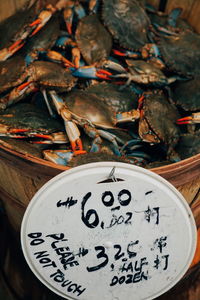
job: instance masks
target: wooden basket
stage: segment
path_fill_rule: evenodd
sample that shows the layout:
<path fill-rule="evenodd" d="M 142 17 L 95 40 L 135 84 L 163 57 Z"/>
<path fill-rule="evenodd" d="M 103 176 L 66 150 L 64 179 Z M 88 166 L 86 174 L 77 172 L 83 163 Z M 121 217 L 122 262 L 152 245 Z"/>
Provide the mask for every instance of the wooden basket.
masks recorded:
<path fill-rule="evenodd" d="M 12 231 L 19 235 L 20 228 L 23 215 L 29 202 L 36 192 L 50 179 L 61 172 L 68 169 L 67 167 L 59 166 L 45 160 L 17 152 L 0 144 L 0 197 L 5 207 L 6 213 L 12 228 Z M 150 170 L 160 175 L 174 185 L 183 195 L 189 204 L 193 212 L 196 221 L 197 227 L 200 227 L 200 154 L 173 164 L 152 169 Z M 200 23 L 198 19 L 200 14 L 200 0 L 168 0 L 166 10 L 169 11 L 174 7 L 183 7 L 183 17 L 187 19 L 192 26 L 200 33 Z M 200 289 L 189 293 L 189 285 L 185 291 L 186 285 L 180 287 L 179 283 L 177 286 L 167 293 L 167 298 L 163 295 L 158 299 L 179 299 L 200 300 Z M 8 0 L 6 1 L 0 1 L 0 21 L 12 14 L 17 9 L 24 4 L 27 0 Z M 153 4 L 158 8 L 163 1 L 153 0 L 147 1 Z M 200 259 L 199 250 L 194 260 L 196 267 Z M 50 299 L 50 296 L 46 298 L 26 298 L 35 300 L 44 299 Z M 41 291 L 41 295 L 44 295 L 44 288 L 40 284 Z M 61 299 L 57 295 L 51 299 Z M 26 299 L 19 295 L 19 299 Z M 199 242 L 200 245 L 200 237 Z"/>

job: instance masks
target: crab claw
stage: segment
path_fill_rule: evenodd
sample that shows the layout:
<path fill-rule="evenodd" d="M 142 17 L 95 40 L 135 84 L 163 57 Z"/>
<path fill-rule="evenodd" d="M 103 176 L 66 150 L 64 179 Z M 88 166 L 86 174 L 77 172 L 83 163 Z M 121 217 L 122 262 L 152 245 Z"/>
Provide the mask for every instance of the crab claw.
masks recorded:
<path fill-rule="evenodd" d="M 0 109 L 3 110 L 7 108 L 9 106 L 19 101 L 23 98 L 24 95 L 28 95 L 33 92 L 37 91 L 38 89 L 33 82 L 27 82 L 19 86 L 14 88 L 11 92 L 0 99 Z"/>
<path fill-rule="evenodd" d="M 102 69 L 98 69 L 94 67 L 88 66 L 84 66 L 86 67 L 81 67 L 77 69 L 71 69 L 72 71 L 73 76 L 81 78 L 96 79 L 102 79 L 107 80 L 111 79 L 108 77 L 112 75 L 113 74 L 107 71 Z"/>
<path fill-rule="evenodd" d="M 69 142 L 65 133 L 63 132 L 56 132 L 54 133 L 49 134 L 37 133 L 29 133 L 28 136 L 30 137 L 39 138 L 43 139 L 40 141 L 32 141 L 33 144 L 64 144 Z"/>
<path fill-rule="evenodd" d="M 63 55 L 56 51 L 48 50 L 46 54 L 49 59 L 56 62 L 60 62 L 65 63 L 63 64 L 67 67 L 74 67 L 74 64 L 64 57 Z"/>
<path fill-rule="evenodd" d="M 0 136 L 3 136 L 17 138 L 24 138 L 24 135 L 23 134 L 29 131 L 28 129 L 18 128 L 12 128 L 6 125 L 2 124 L 0 124 Z M 20 135 L 17 135 L 18 134 Z"/>
<path fill-rule="evenodd" d="M 34 36 L 38 31 L 42 29 L 52 16 L 56 9 L 50 4 L 46 6 L 46 8 L 41 11 L 37 19 L 33 21 L 33 22 L 29 24 L 29 27 L 33 27 L 33 31 L 31 32 L 30 37 Z"/>
<path fill-rule="evenodd" d="M 19 40 L 15 42 L 8 48 L 4 48 L 0 50 L 0 61 L 4 61 L 8 59 L 10 57 L 16 52 L 24 46 L 25 42 L 23 40 Z"/>
<path fill-rule="evenodd" d="M 64 11 L 63 14 L 66 26 L 67 31 L 71 36 L 72 34 L 72 26 L 73 14 L 74 14 L 72 9 L 71 7 L 67 7 Z"/>
<path fill-rule="evenodd" d="M 77 70 L 80 66 L 80 56 L 81 58 L 80 49 L 79 51 L 78 47 L 74 47 L 73 49 L 72 47 L 72 52 L 73 62 L 76 69 L 77 67 Z"/>
<path fill-rule="evenodd" d="M 196 112 L 198 113 L 194 113 L 190 116 L 184 117 L 177 120 L 176 122 L 178 125 L 187 124 L 199 124 L 200 122 L 200 112 Z"/>

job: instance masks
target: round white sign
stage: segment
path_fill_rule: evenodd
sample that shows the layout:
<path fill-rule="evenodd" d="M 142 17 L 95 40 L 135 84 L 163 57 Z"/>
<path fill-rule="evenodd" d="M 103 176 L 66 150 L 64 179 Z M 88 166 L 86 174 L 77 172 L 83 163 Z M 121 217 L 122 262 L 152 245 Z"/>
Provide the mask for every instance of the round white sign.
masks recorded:
<path fill-rule="evenodd" d="M 127 164 L 111 162 L 100 162 L 77 167 L 59 174 L 42 187 L 36 194 L 28 206 L 22 223 L 21 234 L 22 247 L 26 259 L 30 267 L 35 274 L 46 286 L 59 295 L 67 299 L 94 300 L 132 300 L 134 294 L 134 299 L 154 299 L 168 290 L 178 282 L 188 269 L 193 257 L 196 246 L 196 227 L 190 208 L 182 196 L 174 187 L 161 177 L 148 170 Z"/>

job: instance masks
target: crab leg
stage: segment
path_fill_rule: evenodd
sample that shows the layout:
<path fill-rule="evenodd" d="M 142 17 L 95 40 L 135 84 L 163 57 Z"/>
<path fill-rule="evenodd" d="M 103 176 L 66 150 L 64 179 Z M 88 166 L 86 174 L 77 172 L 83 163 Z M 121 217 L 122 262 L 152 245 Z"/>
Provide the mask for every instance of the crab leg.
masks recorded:
<path fill-rule="evenodd" d="M 70 162 L 72 158 L 78 154 L 80 153 L 76 153 L 76 154 L 70 150 L 44 150 L 43 152 L 44 158 L 54 163 L 62 165 L 67 166 L 69 162 Z M 81 152 L 80 154 L 82 154 Z"/>
<path fill-rule="evenodd" d="M 80 60 L 81 56 L 80 51 L 78 47 L 73 47 L 72 50 L 73 63 L 76 69 L 77 67 L 77 70 L 80 66 Z"/>
<path fill-rule="evenodd" d="M 0 109 L 4 110 L 5 109 L 12 104 L 16 103 L 22 99 L 24 94 L 29 95 L 29 94 L 38 90 L 36 86 L 33 82 L 27 82 L 13 89 L 9 94 L 5 96 L 0 99 Z"/>
<path fill-rule="evenodd" d="M 4 48 L 0 50 L 0 61 L 4 61 L 6 60 L 10 57 L 16 52 L 23 47 L 23 46 L 25 42 L 23 40 L 19 40 L 13 44 L 8 48 Z"/>
<path fill-rule="evenodd" d="M 74 15 L 73 11 L 71 7 L 66 7 L 63 13 L 63 14 L 66 26 L 67 31 L 71 36 L 72 34 L 72 25 L 73 15 Z"/>
<path fill-rule="evenodd" d="M 28 137 L 41 138 L 44 140 L 36 141 L 32 140 L 31 142 L 34 144 L 64 144 L 69 142 L 69 140 L 67 138 L 65 133 L 63 132 L 57 132 L 49 134 L 37 133 L 30 133 L 29 132 Z"/>
<path fill-rule="evenodd" d="M 33 30 L 30 35 L 31 36 L 35 35 L 38 31 L 42 29 L 52 16 L 55 12 L 57 9 L 50 4 L 49 4 L 41 11 L 36 20 L 29 24 L 29 27 L 33 27 Z"/>
<path fill-rule="evenodd" d="M 134 121 L 139 119 L 140 117 L 140 110 L 137 110 L 133 109 L 133 110 L 126 112 L 118 113 L 116 116 L 116 124 L 122 124 L 128 122 L 134 122 Z"/>
<path fill-rule="evenodd" d="M 94 14 L 98 12 L 97 11 L 99 6 L 99 0 L 89 0 L 89 10 L 90 14 Z"/>
<path fill-rule="evenodd" d="M 83 152 L 81 153 L 85 153 L 85 151 L 83 149 L 82 142 L 80 138 L 80 132 L 77 126 L 74 122 L 71 121 L 72 117 L 71 113 L 68 108 L 66 104 L 64 102 L 57 94 L 55 91 L 51 91 L 49 92 L 50 94 L 52 99 L 58 113 L 62 118 L 64 121 L 66 132 L 71 144 L 72 149 L 74 152 L 79 151 Z"/>
<path fill-rule="evenodd" d="M 49 102 L 46 91 L 45 89 L 41 89 L 43 90 L 41 91 L 43 95 L 45 102 L 47 106 L 48 111 L 51 117 L 55 117 L 55 115 L 49 103 Z"/>
<path fill-rule="evenodd" d="M 68 162 L 69 161 L 70 161 L 73 156 L 73 152 L 72 151 L 64 150 L 66 151 L 58 150 L 44 150 L 43 152 L 44 158 L 52 162 L 57 164 L 66 166 Z"/>
<path fill-rule="evenodd" d="M 12 128 L 6 125 L 2 124 L 0 124 L 0 136 L 3 136 L 17 138 L 21 138 L 25 137 L 23 135 L 24 133 L 29 131 L 28 129 L 18 128 Z M 16 135 L 19 134 L 21 135 Z"/>
<path fill-rule="evenodd" d="M 190 116 L 184 117 L 177 120 L 176 122 L 178 125 L 187 124 L 199 124 L 200 122 L 200 112 L 196 112 L 198 113 L 194 113 Z"/>
<path fill-rule="evenodd" d="M 114 54 L 118 56 L 124 57 L 135 58 L 140 58 L 141 56 L 142 55 L 138 52 L 135 52 L 126 50 L 126 51 L 124 50 L 120 50 L 114 49 L 112 50 L 113 54 Z"/>

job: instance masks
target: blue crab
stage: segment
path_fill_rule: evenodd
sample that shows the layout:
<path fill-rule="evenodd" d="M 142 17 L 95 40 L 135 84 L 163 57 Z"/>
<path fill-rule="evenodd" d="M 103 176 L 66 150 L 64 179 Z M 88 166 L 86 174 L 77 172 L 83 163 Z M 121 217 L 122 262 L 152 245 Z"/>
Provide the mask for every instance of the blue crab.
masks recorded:
<path fill-rule="evenodd" d="M 90 147 L 90 152 L 101 152 L 104 147 L 105 150 L 105 145 L 104 140 L 108 142 L 110 151 L 118 156 L 127 156 L 129 160 L 136 161 L 143 164 L 145 160 L 149 159 L 149 156 L 142 150 L 143 142 L 138 138 L 132 138 L 130 134 L 124 129 L 115 127 L 116 120 L 115 115 L 115 111 L 118 111 L 119 107 L 118 104 L 113 110 L 112 103 L 114 97 L 115 99 L 115 105 L 119 101 L 120 95 L 122 99 L 122 93 L 118 92 L 113 87 L 114 93 L 109 97 L 108 93 L 109 87 L 105 93 L 98 93 L 94 94 L 95 86 L 84 91 L 74 91 L 61 98 L 54 91 L 50 91 L 49 93 L 58 112 L 64 120 L 67 135 L 70 141 L 73 155 L 82 154 L 84 150 L 81 133 L 79 128 L 85 132 L 93 141 Z M 130 107 L 130 103 L 126 102 L 126 107 Z M 96 88 L 96 91 L 101 89 Z M 110 92 L 112 92 L 111 88 Z M 125 94 L 126 96 L 127 90 Z M 69 155 L 68 151 L 67 155 Z"/>
<path fill-rule="evenodd" d="M 186 111 L 199 111 L 200 109 L 200 76 L 195 76 L 193 79 L 185 82 L 179 82 L 174 85 L 172 91 L 172 97 L 175 104 L 179 106 Z"/>
<path fill-rule="evenodd" d="M 194 32 L 188 31 L 184 31 L 176 36 L 160 37 L 158 44 L 159 49 L 162 57 L 168 69 L 181 75 L 188 77 L 195 76 L 200 74 L 199 64 L 200 58 L 200 35 Z"/>
<path fill-rule="evenodd" d="M 76 91 L 67 96 L 65 101 L 57 95 L 55 91 L 49 91 L 54 104 L 58 113 L 62 117 L 64 121 L 67 134 L 71 143 L 72 151 L 83 150 L 82 143 L 80 137 L 80 132 L 76 124 L 82 127 L 87 134 L 93 139 L 93 148 L 98 148 L 98 144 L 102 143 L 101 137 L 107 139 L 112 142 L 115 147 L 117 152 L 118 150 L 117 139 L 120 143 L 122 141 L 114 135 L 105 130 L 108 129 L 115 128 L 114 123 L 114 116 L 103 101 L 99 101 L 98 97 L 92 94 L 88 98 L 88 93 L 81 91 Z"/>
<path fill-rule="evenodd" d="M 150 92 L 148 93 L 146 92 L 141 99 L 141 102 L 138 109 L 123 113 L 118 115 L 119 122 L 128 121 L 134 121 L 139 120 L 139 125 L 138 132 L 141 139 L 146 142 L 151 144 L 155 144 L 162 143 L 166 145 L 168 157 L 169 157 L 173 160 L 179 160 L 179 157 L 174 152 L 174 148 L 179 140 L 180 132 L 180 128 L 176 125 L 176 121 L 179 117 L 179 113 L 175 106 L 169 103 L 166 97 L 162 91 L 154 91 L 154 93 Z"/>
<path fill-rule="evenodd" d="M 144 9 L 143 5 L 139 2 L 135 0 L 103 0 L 103 19 L 105 24 L 108 28 L 112 35 L 114 39 L 118 41 L 121 46 L 127 49 L 134 50 L 138 50 L 148 42 L 148 32 L 150 24 L 150 21 Z"/>
<path fill-rule="evenodd" d="M 128 73 L 125 69 L 122 74 L 117 74 L 110 77 L 117 78 L 126 78 L 128 79 L 126 85 L 130 84 L 131 82 L 132 81 L 136 83 L 151 86 L 158 87 L 162 87 L 170 84 L 180 78 L 177 76 L 166 77 L 164 73 L 158 68 L 151 63 L 143 61 L 144 60 L 136 60 L 126 59 L 126 62 L 128 66 Z"/>
<path fill-rule="evenodd" d="M 111 51 L 112 45 L 112 39 L 109 33 L 100 22 L 96 15 L 90 15 L 81 19 L 78 24 L 75 35 L 76 42 L 84 59 L 88 65 L 93 65 L 97 66 L 102 65 L 103 62 L 108 59 L 108 57 Z"/>
<path fill-rule="evenodd" d="M 92 94 L 96 95 L 99 99 L 99 101 L 104 101 L 110 108 L 114 113 L 118 113 L 123 111 L 127 111 L 132 109 L 137 108 L 137 102 L 139 97 L 131 88 L 127 86 L 122 91 L 119 86 L 112 83 L 111 83 L 104 82 L 89 86 L 85 91 L 89 94 L 88 95 Z"/>
<path fill-rule="evenodd" d="M 63 9 L 67 1 L 63 0 L 59 0 L 54 6 L 52 4 L 48 4 L 38 12 L 38 9 L 36 9 L 36 5 L 34 5 L 30 8 L 24 11 L 18 12 L 6 22 L 2 24 L 2 29 L 5 33 L 5 24 L 11 27 L 10 24 L 13 25 L 12 23 L 14 20 L 14 26 L 17 28 L 12 28 L 12 35 L 7 38 L 2 49 L 0 51 L 0 61 L 3 61 L 7 59 L 22 48 L 26 43 L 28 39 L 36 34 L 41 30 L 57 11 Z"/>
<path fill-rule="evenodd" d="M 31 104 L 27 103 L 22 103 L 9 108 L 0 114 L 0 136 L 10 137 L 16 139 L 31 139 L 38 143 L 44 144 L 61 143 L 68 143 L 68 140 L 64 131 L 64 128 L 62 124 L 49 116 L 49 115 L 35 106 Z"/>
<path fill-rule="evenodd" d="M 193 133 L 189 133 L 181 134 L 179 141 L 176 147 L 176 150 L 179 154 L 181 158 L 181 159 L 185 159 L 200 153 L 200 132 L 198 131 L 197 131 Z"/>
<path fill-rule="evenodd" d="M 29 64 L 35 60 L 37 60 L 40 53 L 44 53 L 47 49 L 51 48 L 55 41 L 59 32 L 58 14 L 54 16 L 48 23 L 39 33 L 38 35 L 32 37 L 26 45 L 19 51 L 18 55 L 13 56 L 8 60 L 0 62 L 0 93 L 1 93 L 18 85 L 21 83 L 21 76 L 26 72 L 26 68 Z"/>
<path fill-rule="evenodd" d="M 29 8 L 26 6 L 22 9 L 18 11 L 13 15 L 4 21 L 0 24 L 0 42 L 1 46 L 0 47 L 0 61 L 4 61 L 10 57 L 19 50 L 23 46 L 25 42 L 24 39 L 26 39 L 29 33 L 26 27 L 28 23 L 32 20 L 37 12 L 37 8 L 35 4 Z"/>
<path fill-rule="evenodd" d="M 14 88 L 11 92 L 1 98 L 0 99 L 0 108 L 5 109 L 6 107 L 19 101 L 27 95 L 34 91 L 40 87 L 44 90 L 47 89 L 58 89 L 61 91 L 69 91 L 76 83 L 77 79 L 71 75 L 71 72 L 67 69 L 62 68 L 61 66 L 57 64 L 52 62 L 40 61 L 35 61 L 27 67 L 18 80 L 18 86 Z M 45 98 L 45 92 L 44 96 Z"/>

